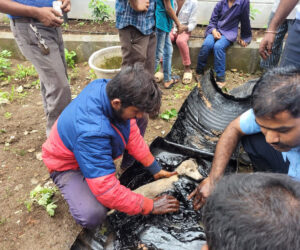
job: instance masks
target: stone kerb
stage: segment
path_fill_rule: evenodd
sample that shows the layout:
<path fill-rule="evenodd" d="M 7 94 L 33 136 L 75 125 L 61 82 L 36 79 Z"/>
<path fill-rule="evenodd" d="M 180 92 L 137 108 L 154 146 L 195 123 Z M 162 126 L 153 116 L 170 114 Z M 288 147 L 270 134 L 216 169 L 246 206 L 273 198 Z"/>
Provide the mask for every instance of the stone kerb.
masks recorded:
<path fill-rule="evenodd" d="M 64 36 L 65 47 L 69 50 L 74 50 L 77 55 L 77 61 L 80 62 L 87 61 L 90 56 L 94 51 L 111 46 L 120 45 L 119 39 L 119 35 L 81 35 L 65 34 Z M 253 73 L 259 69 L 259 57 L 258 50 L 259 44 L 253 41 L 247 48 L 243 48 L 236 44 L 228 48 L 227 53 L 226 68 L 231 69 L 233 68 L 244 71 L 246 73 Z M 24 59 L 15 42 L 12 33 L 8 32 L 0 32 L 0 50 L 6 49 L 12 51 L 12 57 L 18 59 Z M 189 41 L 190 52 L 192 63 L 192 67 L 196 67 L 198 53 L 203 42 L 203 39 L 194 39 L 194 38 Z M 176 45 L 174 45 L 174 49 L 172 66 L 179 69 L 183 68 L 180 55 Z M 210 56 L 208 63 L 209 66 L 213 65 L 213 56 Z"/>

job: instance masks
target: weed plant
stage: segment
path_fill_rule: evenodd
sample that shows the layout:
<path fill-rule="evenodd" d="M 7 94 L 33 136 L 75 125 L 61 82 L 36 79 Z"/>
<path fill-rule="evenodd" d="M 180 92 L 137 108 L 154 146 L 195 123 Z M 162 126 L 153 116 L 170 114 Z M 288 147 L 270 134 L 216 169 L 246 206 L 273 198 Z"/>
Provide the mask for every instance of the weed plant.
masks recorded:
<path fill-rule="evenodd" d="M 65 56 L 66 62 L 68 67 L 73 69 L 74 67 L 75 69 L 75 61 L 76 55 L 77 55 L 75 51 L 68 51 L 65 47 L 64 53 L 65 51 Z"/>
<path fill-rule="evenodd" d="M 109 19 L 110 15 L 113 13 L 113 9 L 108 5 L 107 4 L 106 0 L 91 0 L 89 3 L 89 8 L 91 9 L 92 13 L 92 17 L 94 21 L 98 23 L 102 23 Z"/>
<path fill-rule="evenodd" d="M 44 207 L 50 216 L 54 216 L 57 205 L 55 203 L 52 198 L 53 198 L 54 194 L 58 191 L 56 187 L 43 187 L 39 184 L 37 187 L 30 192 L 30 199 L 24 202 L 26 207 L 29 212 L 32 210 L 32 206 L 33 204 L 37 204 Z"/>
<path fill-rule="evenodd" d="M 9 70 L 11 66 L 11 62 L 9 58 L 11 57 L 11 52 L 7 50 L 2 50 L 0 53 L 0 78 L 2 78 L 6 76 L 6 72 Z"/>

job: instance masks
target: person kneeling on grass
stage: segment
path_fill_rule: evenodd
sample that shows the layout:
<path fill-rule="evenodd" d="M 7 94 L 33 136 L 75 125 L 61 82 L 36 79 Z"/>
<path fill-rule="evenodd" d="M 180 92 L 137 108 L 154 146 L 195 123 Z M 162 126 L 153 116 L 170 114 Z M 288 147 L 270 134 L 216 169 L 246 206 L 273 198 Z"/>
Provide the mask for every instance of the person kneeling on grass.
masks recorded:
<path fill-rule="evenodd" d="M 198 57 L 196 72 L 198 74 L 197 79 L 199 82 L 200 77 L 204 72 L 204 68 L 207 62 L 207 59 L 211 50 L 214 50 L 214 67 L 216 74 L 216 80 L 219 87 L 223 87 L 225 84 L 226 49 L 229 46 L 237 39 L 239 22 L 241 25 L 241 38 L 237 41 L 242 47 L 246 47 L 251 42 L 252 36 L 249 15 L 249 0 L 221 0 L 216 5 L 214 9 L 206 31 L 206 37 L 200 50 Z"/>
<path fill-rule="evenodd" d="M 116 169 L 113 160 L 121 156 L 125 149 L 137 160 L 142 163 L 149 172 L 157 179 L 174 175 L 177 173 L 162 170 L 160 164 L 156 161 L 142 137 L 136 123 L 136 118 L 141 118 L 145 113 L 158 112 L 161 104 L 161 93 L 151 74 L 139 63 L 133 66 L 125 66 L 112 80 L 98 79 L 90 83 L 66 108 L 55 123 L 47 140 L 42 147 L 42 154 L 43 160 L 49 171 L 52 179 L 59 188 L 69 206 L 70 212 L 78 224 L 88 228 L 93 228 L 101 224 L 104 220 L 108 209 L 115 209 L 130 215 L 141 214 L 161 214 L 178 211 L 179 207 L 179 201 L 171 196 L 165 195 L 152 200 L 133 192 L 121 184 L 116 177 Z"/>

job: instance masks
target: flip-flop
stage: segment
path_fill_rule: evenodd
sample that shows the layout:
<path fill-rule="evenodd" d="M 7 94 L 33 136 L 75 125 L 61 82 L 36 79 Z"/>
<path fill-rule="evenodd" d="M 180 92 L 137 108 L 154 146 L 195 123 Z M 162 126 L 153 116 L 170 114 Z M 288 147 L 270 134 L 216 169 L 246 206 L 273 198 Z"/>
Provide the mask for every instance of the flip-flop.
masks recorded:
<path fill-rule="evenodd" d="M 157 83 L 161 82 L 164 78 L 164 74 L 161 72 L 159 71 L 155 73 L 154 78 L 156 83 Z"/>
<path fill-rule="evenodd" d="M 179 82 L 180 78 L 178 75 L 174 75 L 171 77 L 171 81 L 173 81 L 168 85 L 167 86 L 165 81 L 164 84 L 165 89 L 171 89 L 174 85 L 175 84 L 178 82 Z"/>
<path fill-rule="evenodd" d="M 192 81 L 193 75 L 192 77 L 192 72 L 184 72 L 183 77 L 182 83 L 185 84 L 190 84 Z"/>

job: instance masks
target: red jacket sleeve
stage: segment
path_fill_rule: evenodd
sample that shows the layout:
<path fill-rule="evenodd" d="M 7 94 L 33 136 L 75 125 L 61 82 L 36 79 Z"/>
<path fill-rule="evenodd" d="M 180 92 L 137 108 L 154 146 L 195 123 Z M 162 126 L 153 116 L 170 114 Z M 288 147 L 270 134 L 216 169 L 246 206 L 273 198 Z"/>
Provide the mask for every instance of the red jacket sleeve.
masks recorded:
<path fill-rule="evenodd" d="M 143 214 L 148 214 L 152 211 L 153 207 L 153 200 L 145 197 L 139 194 L 134 193 L 129 189 L 120 184 L 114 173 L 103 177 L 93 178 L 85 178 L 92 192 L 100 203 L 107 207 L 111 209 L 115 209 L 122 212 L 126 213 L 130 215 Z"/>
<path fill-rule="evenodd" d="M 131 119 L 130 122 L 130 133 L 128 142 L 126 148 L 127 149 L 129 154 L 131 155 L 144 166 L 149 170 L 151 174 L 155 174 L 161 170 L 161 168 L 157 161 L 156 161 L 144 139 L 140 133 L 140 131 L 136 123 L 136 119 Z"/>

